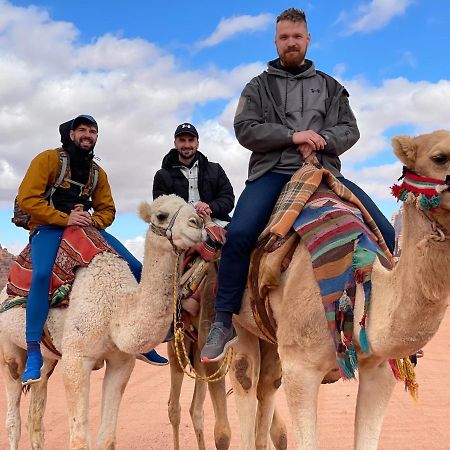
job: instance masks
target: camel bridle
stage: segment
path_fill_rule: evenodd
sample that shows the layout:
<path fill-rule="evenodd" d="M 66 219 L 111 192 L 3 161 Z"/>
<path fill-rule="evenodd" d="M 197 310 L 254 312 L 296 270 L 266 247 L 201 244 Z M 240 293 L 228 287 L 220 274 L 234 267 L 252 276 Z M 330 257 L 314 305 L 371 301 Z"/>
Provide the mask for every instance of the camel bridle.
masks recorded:
<path fill-rule="evenodd" d="M 186 375 L 193 379 L 208 382 L 216 382 L 222 380 L 228 372 L 231 366 L 233 358 L 233 352 L 232 348 L 228 350 L 226 355 L 222 362 L 214 373 L 208 376 L 201 375 L 195 369 L 190 360 L 184 341 L 185 340 L 184 323 L 181 318 L 181 300 L 179 291 L 180 257 L 184 251 L 177 248 L 174 243 L 172 229 L 175 223 L 177 217 L 182 207 L 182 205 L 173 215 L 167 227 L 160 226 L 150 223 L 150 229 L 154 234 L 165 237 L 169 240 L 176 255 L 173 280 L 173 303 L 174 347 L 178 362 L 180 367 Z M 185 362 L 183 365 L 183 356 Z M 189 367 L 189 372 L 186 368 Z"/>

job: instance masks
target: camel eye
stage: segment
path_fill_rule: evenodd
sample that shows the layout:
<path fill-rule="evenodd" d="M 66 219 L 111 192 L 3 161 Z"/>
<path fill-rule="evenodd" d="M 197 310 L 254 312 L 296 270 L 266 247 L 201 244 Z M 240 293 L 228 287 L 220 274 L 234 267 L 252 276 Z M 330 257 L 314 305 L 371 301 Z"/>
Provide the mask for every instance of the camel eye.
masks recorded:
<path fill-rule="evenodd" d="M 431 158 L 435 164 L 439 165 L 443 165 L 447 163 L 449 161 L 447 156 L 442 154 L 438 154 L 431 157 Z"/>
<path fill-rule="evenodd" d="M 164 221 L 168 218 L 169 214 L 167 213 L 165 213 L 159 212 L 156 216 L 159 222 L 163 222 Z"/>

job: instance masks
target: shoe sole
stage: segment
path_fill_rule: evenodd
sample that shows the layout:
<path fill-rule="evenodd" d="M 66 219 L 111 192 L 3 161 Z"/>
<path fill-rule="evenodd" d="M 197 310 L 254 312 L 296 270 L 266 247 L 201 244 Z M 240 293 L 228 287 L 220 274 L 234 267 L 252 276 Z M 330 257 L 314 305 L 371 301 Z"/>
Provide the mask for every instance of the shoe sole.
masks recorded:
<path fill-rule="evenodd" d="M 217 362 L 223 359 L 229 347 L 233 346 L 238 340 L 238 336 L 235 336 L 234 338 L 229 341 L 224 345 L 224 349 L 221 354 L 220 354 L 216 357 L 211 359 L 206 357 L 202 357 L 201 360 L 202 363 L 210 363 Z"/>
<path fill-rule="evenodd" d="M 142 361 L 148 364 L 156 366 L 165 366 L 169 364 L 169 361 L 160 363 L 155 362 L 148 359 L 141 355 L 137 355 L 136 358 L 137 359 Z"/>

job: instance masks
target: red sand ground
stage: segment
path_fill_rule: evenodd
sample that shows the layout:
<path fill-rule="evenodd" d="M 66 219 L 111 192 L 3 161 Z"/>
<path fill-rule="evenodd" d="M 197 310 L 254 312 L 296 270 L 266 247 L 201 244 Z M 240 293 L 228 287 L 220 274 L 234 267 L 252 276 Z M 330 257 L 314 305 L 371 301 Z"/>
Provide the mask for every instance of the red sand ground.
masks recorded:
<path fill-rule="evenodd" d="M 450 372 L 450 313 L 447 313 L 438 333 L 425 349 L 425 357 L 420 360 L 416 371 L 420 386 L 418 403 L 414 402 L 403 390 L 402 386 L 398 384 L 392 397 L 384 423 L 380 445 L 380 449 L 428 449 L 450 449 L 450 385 L 447 380 Z M 167 402 L 170 384 L 168 367 L 154 367 L 138 361 L 123 398 L 117 433 L 119 449 L 136 450 L 159 450 L 172 448 L 171 426 L 167 414 Z M 322 449 L 347 449 L 352 448 L 354 412 L 357 383 L 341 381 L 332 385 L 322 386 L 319 399 L 319 444 Z M 65 409 L 65 395 L 58 367 L 50 382 L 46 419 L 46 450 L 60 450 L 68 447 L 68 427 Z M 193 381 L 185 377 L 182 399 L 181 448 L 185 450 L 195 450 L 197 446 L 188 411 L 193 389 Z M 103 370 L 92 373 L 91 408 L 90 418 L 93 443 L 98 426 Z M 228 398 L 230 423 L 233 431 L 231 449 L 239 449 L 239 430 L 233 396 Z M 205 415 L 205 429 L 208 450 L 214 448 L 213 433 L 213 413 L 209 398 L 207 397 Z M 0 448 L 8 448 L 4 426 L 5 412 L 5 394 L 2 382 L 0 391 Z M 278 402 L 287 422 L 289 418 L 283 391 L 279 392 Z M 20 449 L 29 449 L 27 432 L 24 425 Z M 26 419 L 28 399 L 22 400 L 22 418 Z M 160 346 L 161 353 L 165 354 L 165 346 Z M 289 448 L 293 448 L 291 435 Z"/>

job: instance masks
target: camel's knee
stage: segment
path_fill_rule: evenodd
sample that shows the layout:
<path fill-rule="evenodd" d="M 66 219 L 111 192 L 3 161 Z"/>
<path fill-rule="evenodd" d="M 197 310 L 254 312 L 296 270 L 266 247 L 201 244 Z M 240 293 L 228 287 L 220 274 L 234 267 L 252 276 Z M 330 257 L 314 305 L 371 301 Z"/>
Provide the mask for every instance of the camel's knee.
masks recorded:
<path fill-rule="evenodd" d="M 6 359 L 6 365 L 8 369 L 8 372 L 12 379 L 16 381 L 20 378 L 20 376 L 21 370 L 17 361 L 15 358 L 11 358 L 13 359 Z"/>
<path fill-rule="evenodd" d="M 216 435 L 215 436 L 215 445 L 217 450 L 228 450 L 230 445 L 230 435 L 229 431 L 228 434 L 224 432 L 221 433 Z"/>
<path fill-rule="evenodd" d="M 180 422 L 181 414 L 181 407 L 179 403 L 169 400 L 168 407 L 168 413 L 169 419 L 172 425 L 175 426 L 179 426 Z"/>
<path fill-rule="evenodd" d="M 250 362 L 248 356 L 243 355 L 235 359 L 234 366 L 234 376 L 236 380 L 244 391 L 249 391 L 252 387 L 252 370 Z"/>

